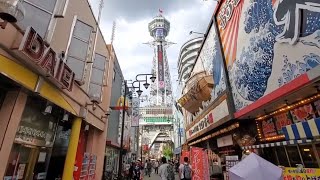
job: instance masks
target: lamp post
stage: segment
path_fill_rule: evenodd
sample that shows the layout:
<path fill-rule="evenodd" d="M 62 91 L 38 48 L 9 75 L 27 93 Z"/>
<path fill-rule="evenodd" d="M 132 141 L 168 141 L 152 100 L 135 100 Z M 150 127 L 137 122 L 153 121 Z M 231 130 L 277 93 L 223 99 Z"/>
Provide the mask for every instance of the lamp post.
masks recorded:
<path fill-rule="evenodd" d="M 190 30 L 189 35 L 194 34 L 199 34 L 205 36 L 207 35 L 204 33 L 197 32 L 193 31 L 191 31 Z"/>
<path fill-rule="evenodd" d="M 119 179 L 122 179 L 122 175 L 123 153 L 123 145 L 124 131 L 125 113 L 127 108 L 126 105 L 127 88 L 127 80 L 124 80 L 124 94 L 122 108 L 122 123 L 121 128 L 120 145 L 120 149 L 119 166 L 118 175 Z M 134 91 L 135 88 L 139 88 L 136 92 L 137 92 L 139 97 L 140 97 L 143 91 L 140 89 L 140 82 L 146 82 L 143 84 L 147 90 L 150 84 L 147 81 L 147 76 L 151 76 L 150 79 L 153 83 L 155 81 L 156 77 L 152 74 L 138 74 L 136 77 L 136 81 L 133 82 L 131 87 Z M 145 80 L 138 80 L 138 77 L 143 75 L 146 76 Z M 139 82 L 139 87 L 135 87 L 134 84 L 135 82 Z"/>

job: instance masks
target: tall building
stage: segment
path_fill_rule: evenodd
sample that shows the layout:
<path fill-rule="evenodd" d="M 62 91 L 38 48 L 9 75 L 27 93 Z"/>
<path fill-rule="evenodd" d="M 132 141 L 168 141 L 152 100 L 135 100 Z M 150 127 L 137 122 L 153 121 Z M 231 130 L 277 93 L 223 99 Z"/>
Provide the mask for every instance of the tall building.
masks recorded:
<path fill-rule="evenodd" d="M 167 58 L 166 49 L 172 44 L 165 39 L 169 33 L 170 29 L 170 22 L 166 19 L 160 14 L 150 22 L 148 26 L 150 34 L 153 38 L 153 41 L 149 43 L 153 47 L 154 51 L 152 73 L 158 77 L 155 82 L 151 84 L 150 101 L 152 106 L 162 106 L 171 107 L 172 103 L 172 90 L 168 62 Z"/>
<path fill-rule="evenodd" d="M 151 84 L 151 87 L 149 101 L 149 105 L 145 107 L 140 109 L 142 117 L 140 120 L 140 125 L 143 136 L 140 140 L 142 145 L 148 145 L 148 149 L 152 149 L 154 153 L 155 152 L 159 152 L 160 144 L 167 143 L 172 144 L 173 142 L 172 136 L 173 128 L 173 124 L 174 118 L 172 115 L 172 91 L 170 75 L 168 62 L 167 57 L 166 50 L 172 43 L 167 41 L 166 38 L 169 33 L 170 29 L 170 22 L 161 15 L 163 14 L 159 14 L 150 22 L 148 26 L 150 34 L 154 39 L 148 44 L 154 49 L 154 55 L 152 63 L 152 73 L 156 75 L 157 78 L 155 82 Z"/>

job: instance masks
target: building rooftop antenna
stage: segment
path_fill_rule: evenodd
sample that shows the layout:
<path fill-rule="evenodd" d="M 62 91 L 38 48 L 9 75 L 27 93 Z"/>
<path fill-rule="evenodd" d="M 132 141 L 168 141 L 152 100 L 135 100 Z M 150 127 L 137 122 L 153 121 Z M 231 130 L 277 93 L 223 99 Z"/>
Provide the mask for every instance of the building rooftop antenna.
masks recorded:
<path fill-rule="evenodd" d="M 115 37 L 116 23 L 116 21 L 113 21 L 112 29 L 111 40 L 111 45 L 112 45 Z"/>

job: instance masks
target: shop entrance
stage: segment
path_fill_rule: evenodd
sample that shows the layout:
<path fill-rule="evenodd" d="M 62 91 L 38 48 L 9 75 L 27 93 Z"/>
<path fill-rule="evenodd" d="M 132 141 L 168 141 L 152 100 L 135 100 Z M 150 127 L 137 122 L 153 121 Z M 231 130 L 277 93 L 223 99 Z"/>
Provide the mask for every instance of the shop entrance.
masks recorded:
<path fill-rule="evenodd" d="M 19 179 L 24 180 L 35 179 L 39 180 L 44 179 L 46 179 L 47 170 L 49 162 L 51 150 L 51 148 L 43 148 L 39 147 L 20 144 L 14 144 L 13 148 L 10 155 L 4 180 Z"/>

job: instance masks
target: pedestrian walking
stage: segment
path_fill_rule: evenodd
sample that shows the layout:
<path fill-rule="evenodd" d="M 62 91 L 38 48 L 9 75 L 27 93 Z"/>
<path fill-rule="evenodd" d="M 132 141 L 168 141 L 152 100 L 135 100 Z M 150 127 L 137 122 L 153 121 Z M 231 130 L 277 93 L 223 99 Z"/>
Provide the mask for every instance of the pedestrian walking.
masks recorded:
<path fill-rule="evenodd" d="M 137 164 L 136 163 L 133 173 L 133 180 L 140 180 L 141 173 L 141 169 L 139 165 Z"/>
<path fill-rule="evenodd" d="M 147 175 L 150 177 L 151 176 L 152 166 L 150 159 L 149 159 L 147 163 Z"/>
<path fill-rule="evenodd" d="M 161 161 L 162 163 L 160 167 L 159 168 L 159 174 L 161 178 L 161 180 L 167 180 L 167 173 L 168 175 L 167 171 L 167 167 L 170 165 L 167 163 L 167 161 L 165 157 L 162 157 Z"/>
<path fill-rule="evenodd" d="M 191 164 L 190 166 L 188 157 L 184 157 L 184 163 L 180 165 L 179 170 L 179 176 L 181 180 L 191 180 L 192 178 L 192 173 L 193 175 Z"/>
<path fill-rule="evenodd" d="M 158 174 L 159 165 L 159 161 L 157 161 L 159 160 L 155 161 L 154 167 L 156 175 L 157 174 Z"/>

